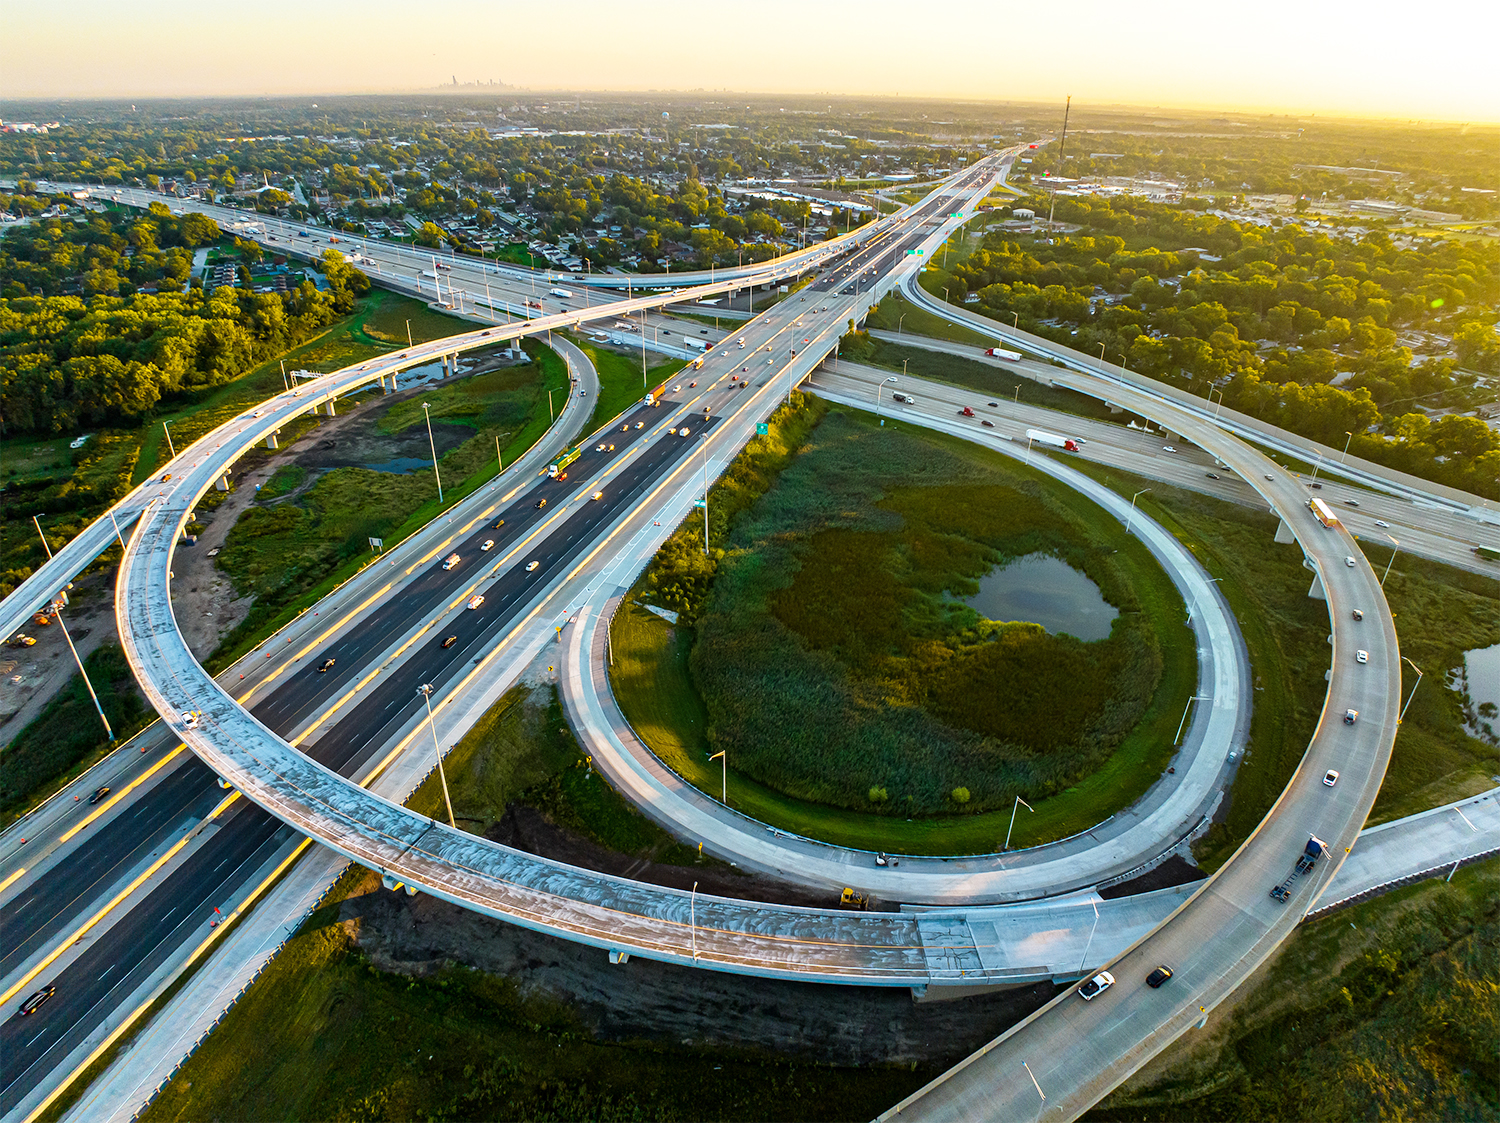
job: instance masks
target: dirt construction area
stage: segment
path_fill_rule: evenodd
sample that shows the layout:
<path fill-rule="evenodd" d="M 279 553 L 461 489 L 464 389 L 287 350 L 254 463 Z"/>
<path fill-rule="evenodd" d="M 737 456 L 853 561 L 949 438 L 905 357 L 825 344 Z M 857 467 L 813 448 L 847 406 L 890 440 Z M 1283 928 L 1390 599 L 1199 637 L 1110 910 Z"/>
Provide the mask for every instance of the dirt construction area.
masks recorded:
<path fill-rule="evenodd" d="M 425 895 L 411 896 L 382 889 L 372 876 L 368 891 L 345 900 L 339 917 L 359 947 L 378 969 L 421 976 L 458 963 L 512 980 L 526 995 L 566 1002 L 593 1033 L 604 1040 L 652 1040 L 758 1049 L 836 1065 L 955 1060 L 973 1051 L 1052 998 L 1057 988 L 1044 984 L 945 1001 L 915 1002 L 909 989 L 793 983 L 676 966 L 635 958 L 622 965 L 611 964 L 605 951 L 540 934 L 474 913 Z"/>

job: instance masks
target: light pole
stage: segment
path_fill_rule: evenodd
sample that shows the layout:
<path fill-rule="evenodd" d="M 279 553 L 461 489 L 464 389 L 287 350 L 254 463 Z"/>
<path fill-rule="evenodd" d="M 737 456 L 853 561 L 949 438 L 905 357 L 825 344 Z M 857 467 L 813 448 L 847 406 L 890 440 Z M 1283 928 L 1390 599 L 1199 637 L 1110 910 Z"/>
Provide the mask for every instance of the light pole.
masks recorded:
<path fill-rule="evenodd" d="M 1348 449 L 1352 440 L 1352 431 L 1346 431 L 1346 443 L 1341 454 L 1340 463 L 1344 464 Z"/>
<path fill-rule="evenodd" d="M 1013 812 L 1003 849 L 1008 851 L 1017 812 L 1020 805 L 1026 805 L 1029 812 L 1035 813 L 1033 808 L 1017 795 L 1013 807 Z"/>
<path fill-rule="evenodd" d="M 1413 686 L 1412 690 L 1398 717 L 1398 726 L 1404 721 L 1404 716 L 1411 703 L 1412 700 L 1423 676 L 1423 672 L 1410 658 L 1403 656 L 1404 661 L 1417 671 L 1418 677 L 1417 681 Z"/>
<path fill-rule="evenodd" d="M 1140 494 L 1147 493 L 1153 489 L 1147 488 L 1135 493 L 1132 498 L 1131 511 L 1127 518 L 1126 528 L 1126 534 L 1130 533 L 1136 502 Z"/>
<path fill-rule="evenodd" d="M 1390 535 L 1385 536 L 1392 542 L 1394 547 L 1392 555 L 1382 576 L 1381 581 L 1382 588 L 1393 564 L 1396 555 L 1399 549 L 1399 541 Z"/>
<path fill-rule="evenodd" d="M 409 349 L 413 349 L 414 345 L 411 332 L 409 319 L 405 320 L 408 337 Z"/>
<path fill-rule="evenodd" d="M 435 445 L 430 424 L 430 410 L 427 402 L 422 403 L 427 426 L 430 449 L 432 453 L 435 478 L 437 486 L 440 507 L 443 502 L 443 497 L 437 459 L 435 451 Z"/>
<path fill-rule="evenodd" d="M 1018 399 L 1020 384 L 1017 384 L 1015 388 L 1015 392 L 1013 400 L 1014 404 L 1018 405 Z"/>
<path fill-rule="evenodd" d="M 1100 350 L 1101 354 L 1100 357 L 1101 369 L 1106 365 L 1105 360 L 1105 355 L 1106 343 L 1100 343 Z"/>
<path fill-rule="evenodd" d="M 1189 698 L 1185 707 L 1184 714 L 1179 724 L 1179 728 L 1174 737 L 1174 747 L 1180 740 L 1187 716 L 1193 702 L 1201 700 L 1207 700 L 1207 696 L 1193 696 Z"/>
<path fill-rule="evenodd" d="M 1013 311 L 1013 330 L 1018 331 L 1018 311 Z"/>
<path fill-rule="evenodd" d="M 432 738 L 437 766 L 450 824 L 456 830 L 456 825 L 443 766 L 443 762 L 435 730 L 435 725 L 431 708 L 430 697 L 433 688 L 432 684 L 424 684 L 418 688 L 417 692 L 423 696 L 426 704 L 428 720 Z"/>
<path fill-rule="evenodd" d="M 1210 388 L 1208 395 L 1209 402 L 1213 402 L 1213 393 L 1219 393 L 1219 399 L 1215 409 L 1215 422 L 1219 417 L 1219 412 L 1222 406 L 1224 397 L 1222 390 L 1215 388 Z"/>
<path fill-rule="evenodd" d="M 904 320 L 905 312 L 898 319 L 898 337 L 902 331 L 902 324 Z"/>
<path fill-rule="evenodd" d="M 1099 921 L 1099 914 L 1096 902 L 1091 902 L 1094 910 L 1094 922 L 1088 942 L 1086 944 L 1083 955 L 1080 962 L 1079 973 L 1084 972 L 1088 954 L 1091 949 L 1092 940 L 1096 933 Z"/>
<path fill-rule="evenodd" d="M 695 906 L 696 891 L 698 882 L 694 881 L 690 897 L 690 925 L 692 944 L 692 957 L 695 963 L 698 957 L 696 946 L 696 929 Z"/>
<path fill-rule="evenodd" d="M 898 382 L 899 380 L 895 375 L 887 378 L 876 386 L 875 391 L 875 405 L 877 418 L 879 418 L 880 392 L 886 384 Z"/>
<path fill-rule="evenodd" d="M 163 419 L 163 425 L 164 431 L 169 447 L 169 451 L 173 459 L 175 459 L 175 449 L 171 438 L 167 420 Z"/>
<path fill-rule="evenodd" d="M 723 769 L 722 792 L 722 796 L 721 800 L 727 807 L 727 756 L 724 750 L 708 758 L 711 760 L 716 759 L 721 759 Z"/>

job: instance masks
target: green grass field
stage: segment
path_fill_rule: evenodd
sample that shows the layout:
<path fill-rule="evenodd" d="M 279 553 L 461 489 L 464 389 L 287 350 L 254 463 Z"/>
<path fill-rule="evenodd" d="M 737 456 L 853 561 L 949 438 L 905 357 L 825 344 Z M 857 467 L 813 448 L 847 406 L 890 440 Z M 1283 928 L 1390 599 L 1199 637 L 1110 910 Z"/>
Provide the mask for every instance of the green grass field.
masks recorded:
<path fill-rule="evenodd" d="M 1007 542 L 1016 555 L 1049 545 L 1004 521 L 1021 508 L 1054 531 L 1101 516 L 1070 494 L 1046 496 L 1046 508 L 1026 497 L 1043 485 L 1028 473 L 1013 500 L 994 497 L 968 508 L 959 494 L 887 492 L 886 478 L 927 478 L 934 486 L 955 469 L 974 479 L 974 494 L 998 467 L 961 441 L 914 439 L 875 429 L 869 420 L 833 416 L 809 438 L 818 451 L 790 460 L 779 450 L 772 458 L 788 471 L 767 472 L 753 446 L 735 465 L 760 484 L 730 505 L 748 513 L 743 528 L 715 534 L 710 559 L 702 559 L 701 530 L 688 523 L 666 545 L 639 589 L 690 614 L 712 580 L 713 585 L 698 632 L 627 605 L 615 619 L 612 681 L 627 718 L 667 763 L 704 791 L 718 793 L 720 767 L 707 761 L 710 752 L 729 745 L 731 804 L 776 826 L 851 845 L 926 853 L 989 852 L 1000 848 L 1008 825 L 1011 798 L 998 799 L 973 775 L 942 779 L 925 794 L 930 808 L 961 782 L 991 814 L 938 815 L 917 811 L 897 767 L 879 775 L 859 771 L 859 738 L 870 737 L 878 747 L 900 736 L 871 726 L 868 711 L 895 707 L 898 725 L 913 720 L 914 700 L 948 716 L 948 724 L 923 728 L 922 769 L 941 772 L 927 753 L 933 743 L 964 736 L 963 724 L 1015 734 L 1017 709 L 1056 701 L 1007 691 L 1007 705 L 993 707 L 984 689 L 962 690 L 963 682 L 1017 678 L 984 661 L 1016 658 L 1017 643 L 1042 662 L 1062 667 L 1131 648 L 1126 638 L 1085 645 L 1024 627 L 985 643 L 967 609 L 958 613 L 939 595 L 989 567 L 993 543 Z M 1117 731 L 1090 767 L 1070 776 L 1017 827 L 1013 845 L 1026 847 L 1091 827 L 1144 790 L 1165 767 L 1183 702 L 1195 685 L 1191 645 L 1179 640 L 1126 661 L 1149 669 L 1153 690 L 1141 683 L 1134 708 L 1096 704 L 1088 717 L 1107 710 Z M 1128 542 L 1122 554 L 1090 547 L 1071 559 L 1101 581 L 1131 614 L 1116 630 L 1124 638 L 1146 618 L 1165 636 L 1182 632 L 1180 602 L 1160 571 Z M 748 735 L 785 747 L 813 740 L 819 747 L 801 754 L 832 770 L 857 774 L 841 798 L 807 798 L 795 785 L 758 783 L 768 774 L 746 765 Z M 850 520 L 863 504 L 886 526 L 905 525 L 911 533 L 877 544 L 872 533 L 813 532 L 810 541 L 843 533 L 850 555 L 838 564 L 795 551 L 797 531 Z M 895 589 L 878 561 L 882 550 L 901 556 L 916 591 Z M 775 603 L 783 592 L 791 605 L 817 607 L 775 635 Z M 866 669 L 852 679 L 830 678 L 820 646 Z M 873 666 L 879 671 L 866 699 L 851 711 L 839 708 Z M 761 575 L 794 574 L 817 574 L 817 590 L 772 579 L 766 588 Z M 908 643 L 881 622 L 902 619 L 915 639 Z M 721 556 L 731 578 L 729 598 L 711 560 Z M 710 698 L 733 695 L 732 702 L 706 705 L 695 688 L 706 684 Z M 871 805 L 866 788 L 885 788 L 889 806 Z M 892 675 L 884 651 L 907 647 Z M 1050 736 L 1053 744 L 1077 734 L 1077 721 Z M 970 630 L 954 648 L 943 648 L 957 627 Z M 1073 679 L 1090 682 L 1102 677 L 1073 666 Z M 859 658 L 860 643 L 873 643 L 874 657 Z M 863 447 L 871 438 L 884 443 L 878 455 Z M 1066 705 L 1053 726 L 1074 721 Z M 984 541 L 963 538 L 961 523 Z M 1072 710 L 1086 711 L 1075 689 Z"/>
<path fill-rule="evenodd" d="M 592 434 L 642 399 L 647 390 L 673 377 L 683 369 L 684 361 L 673 358 L 658 362 L 658 356 L 648 354 L 648 367 L 643 381 L 640 359 L 596 346 L 585 339 L 573 338 L 573 342 L 589 357 L 599 375 L 600 389 L 589 421 L 583 431 L 585 435 Z"/>
<path fill-rule="evenodd" d="M 869 314 L 865 326 L 884 330 L 905 332 L 953 342 L 989 347 L 995 345 L 994 340 L 961 325 L 953 323 L 910 303 L 897 291 L 886 296 Z"/>

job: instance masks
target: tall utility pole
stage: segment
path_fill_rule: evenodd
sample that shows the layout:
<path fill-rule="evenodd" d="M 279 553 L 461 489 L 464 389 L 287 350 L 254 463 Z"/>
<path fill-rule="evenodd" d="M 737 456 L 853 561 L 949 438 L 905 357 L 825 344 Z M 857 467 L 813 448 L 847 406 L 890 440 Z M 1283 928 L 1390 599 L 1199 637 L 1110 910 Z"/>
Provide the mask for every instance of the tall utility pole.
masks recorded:
<path fill-rule="evenodd" d="M 1070 113 L 1071 94 L 1069 95 L 1065 107 L 1065 119 L 1060 141 L 1058 157 L 1059 171 L 1061 170 L 1061 164 L 1065 149 L 1068 120 Z M 1054 184 L 1049 212 L 1048 226 L 1051 227 L 1055 210 L 1055 186 Z"/>

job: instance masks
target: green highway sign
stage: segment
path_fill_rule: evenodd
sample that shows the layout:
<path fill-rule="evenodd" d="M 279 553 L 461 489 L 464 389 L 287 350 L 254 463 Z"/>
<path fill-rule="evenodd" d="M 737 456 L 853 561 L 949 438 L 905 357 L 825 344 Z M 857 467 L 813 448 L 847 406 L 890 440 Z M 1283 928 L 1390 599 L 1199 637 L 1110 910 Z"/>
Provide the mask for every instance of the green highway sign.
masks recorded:
<path fill-rule="evenodd" d="M 762 422 L 757 424 L 756 429 L 758 435 L 768 435 L 768 423 Z"/>

